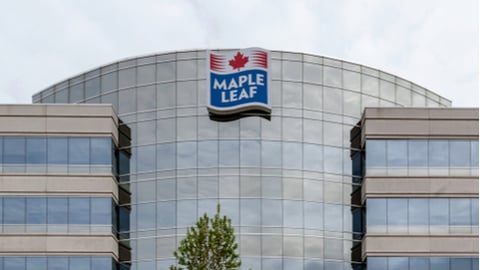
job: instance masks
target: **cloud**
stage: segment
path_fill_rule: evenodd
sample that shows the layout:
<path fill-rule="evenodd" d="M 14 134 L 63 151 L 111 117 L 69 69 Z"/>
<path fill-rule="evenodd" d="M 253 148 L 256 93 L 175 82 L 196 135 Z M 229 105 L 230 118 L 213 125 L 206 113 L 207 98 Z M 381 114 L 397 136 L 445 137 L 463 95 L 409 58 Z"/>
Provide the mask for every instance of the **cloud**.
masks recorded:
<path fill-rule="evenodd" d="M 55 0 L 31 1 L 12 1 L 4 3 L 3 8 L 10 11 L 0 17 L 1 52 L 0 57 L 0 103 L 29 103 L 33 94 L 56 82 L 101 65 L 128 57 L 158 52 L 196 48 L 211 48 L 260 46 L 273 49 L 309 52 L 338 58 L 378 68 L 403 77 L 428 88 L 454 101 L 456 106 L 478 106 L 478 4 L 476 0 L 446 1 L 341 0 L 337 1 L 321 0 L 212 1 L 190 0 L 140 0 L 135 2 L 124 0 L 91 2 L 87 1 L 67 1 Z"/>
<path fill-rule="evenodd" d="M 408 1 L 355 1 L 356 4 L 345 7 L 344 18 L 347 22 L 345 30 L 352 36 L 356 36 L 350 49 L 346 52 L 347 58 L 362 63 L 385 70 L 421 85 L 453 101 L 453 106 L 478 106 L 478 3 L 474 1 L 423 1 L 412 3 Z M 388 14 L 390 17 L 379 20 L 377 14 Z"/>

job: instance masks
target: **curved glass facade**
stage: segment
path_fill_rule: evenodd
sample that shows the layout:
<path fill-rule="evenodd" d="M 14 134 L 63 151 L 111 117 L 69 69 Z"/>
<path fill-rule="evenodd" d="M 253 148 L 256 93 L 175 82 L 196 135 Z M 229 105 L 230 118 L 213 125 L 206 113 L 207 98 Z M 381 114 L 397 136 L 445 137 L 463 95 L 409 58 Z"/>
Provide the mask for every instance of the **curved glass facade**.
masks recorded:
<path fill-rule="evenodd" d="M 363 108 L 385 106 L 450 107 L 449 101 L 413 83 L 378 70 L 351 63 L 309 54 L 273 51 L 270 72 L 272 80 L 270 90 L 272 113 L 270 120 L 254 116 L 228 122 L 217 122 L 210 119 L 206 107 L 206 51 L 189 51 L 168 53 L 130 59 L 99 68 L 59 83 L 34 96 L 32 101 L 42 103 L 112 103 L 123 122 L 131 128 L 132 143 L 131 148 L 130 173 L 119 176 L 132 193 L 129 241 L 132 248 L 132 269 L 142 270 L 165 269 L 174 262 L 173 253 L 186 231 L 202 213 L 214 213 L 218 202 L 222 204 L 222 213 L 232 218 L 243 262 L 242 269 L 351 269 L 351 248 L 353 244 L 351 213 L 352 169 L 350 157 L 350 130 L 359 121 Z"/>

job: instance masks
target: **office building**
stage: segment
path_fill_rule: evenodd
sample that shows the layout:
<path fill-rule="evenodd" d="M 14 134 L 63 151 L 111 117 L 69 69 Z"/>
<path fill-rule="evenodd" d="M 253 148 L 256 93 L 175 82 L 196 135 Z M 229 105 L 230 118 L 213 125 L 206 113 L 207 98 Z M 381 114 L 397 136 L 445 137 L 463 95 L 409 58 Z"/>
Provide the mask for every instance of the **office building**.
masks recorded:
<path fill-rule="evenodd" d="M 358 205 L 352 203 L 351 195 L 364 175 L 352 174 L 350 134 L 366 107 L 426 107 L 445 108 L 450 106 L 450 101 L 409 81 L 376 69 L 348 62 L 315 55 L 291 52 L 271 51 L 268 63 L 270 114 L 240 113 L 236 119 L 216 119 L 207 112 L 207 63 L 208 56 L 205 50 L 156 54 L 127 59 L 97 68 L 62 81 L 34 95 L 33 103 L 111 103 L 124 125 L 131 129 L 131 146 L 121 148 L 131 152 L 129 170 L 119 172 L 119 183 L 131 193 L 131 203 L 125 204 L 131 209 L 129 230 L 119 232 L 127 238 L 121 241 L 131 247 L 131 269 L 140 270 L 166 269 L 175 262 L 173 252 L 189 227 L 204 213 L 214 213 L 217 203 L 221 204 L 222 212 L 230 217 L 234 224 L 244 269 L 317 269 L 336 270 L 362 266 L 365 258 L 369 260 L 369 252 L 364 256 L 352 256 L 352 251 L 361 241 L 352 228 L 352 212 Z M 237 50 L 219 50 L 214 53 L 237 53 Z"/>
<path fill-rule="evenodd" d="M 354 162 L 354 172 L 363 176 L 354 189 L 352 199 L 354 222 L 358 239 L 362 239 L 362 243 L 355 246 L 352 253 L 353 261 L 367 261 L 368 270 L 394 269 L 415 270 L 440 269 L 478 269 L 478 109 L 454 108 L 366 108 L 359 126 L 352 130 L 352 155 Z"/>
<path fill-rule="evenodd" d="M 128 142 L 128 132 L 120 132 L 118 128 L 118 119 L 110 105 L 38 105 L 0 105 L 0 269 L 16 270 L 77 269 L 94 270 L 101 269 L 122 270 L 118 261 L 129 258 L 129 249 L 119 244 L 118 231 L 125 223 L 128 228 L 128 208 L 118 207 L 121 202 L 128 203 L 129 194 L 118 187 L 116 159 L 120 142 Z"/>

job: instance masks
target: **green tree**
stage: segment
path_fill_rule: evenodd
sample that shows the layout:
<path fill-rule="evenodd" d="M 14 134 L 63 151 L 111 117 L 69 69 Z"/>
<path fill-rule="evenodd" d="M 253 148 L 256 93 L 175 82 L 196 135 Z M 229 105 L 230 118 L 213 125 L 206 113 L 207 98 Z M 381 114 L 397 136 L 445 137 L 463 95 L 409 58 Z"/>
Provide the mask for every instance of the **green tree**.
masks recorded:
<path fill-rule="evenodd" d="M 178 260 L 178 264 L 186 268 L 171 265 L 169 270 L 180 270 L 184 269 L 191 270 L 234 270 L 239 268 L 241 264 L 240 256 L 236 252 L 238 245 L 235 240 L 234 230 L 231 224 L 231 219 L 225 216 L 220 217 L 220 204 L 217 205 L 217 212 L 212 219 L 205 213 L 197 222 L 195 226 L 188 228 L 186 236 L 181 242 L 178 250 L 173 253 Z"/>

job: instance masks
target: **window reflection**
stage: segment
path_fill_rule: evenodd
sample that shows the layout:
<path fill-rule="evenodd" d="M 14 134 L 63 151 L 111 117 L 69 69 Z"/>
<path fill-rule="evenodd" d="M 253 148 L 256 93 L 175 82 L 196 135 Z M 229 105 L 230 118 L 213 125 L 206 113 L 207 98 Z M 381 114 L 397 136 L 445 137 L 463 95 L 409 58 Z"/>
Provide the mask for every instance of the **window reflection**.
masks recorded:
<path fill-rule="evenodd" d="M 367 219 L 366 217 L 367 231 L 371 233 L 401 233 L 416 234 L 421 233 L 425 234 L 452 233 L 475 233 L 478 222 L 478 204 L 477 206 L 478 199 L 466 199 L 454 198 L 446 199 L 434 198 L 430 199 L 416 198 L 404 198 L 406 199 L 393 198 L 385 199 L 369 198 L 366 203 Z"/>
<path fill-rule="evenodd" d="M 366 162 L 368 175 L 409 175 L 414 176 L 437 175 L 460 175 L 458 176 L 478 175 L 478 171 L 469 168 L 478 166 L 478 156 L 477 141 L 453 140 L 367 140 L 366 145 Z"/>

